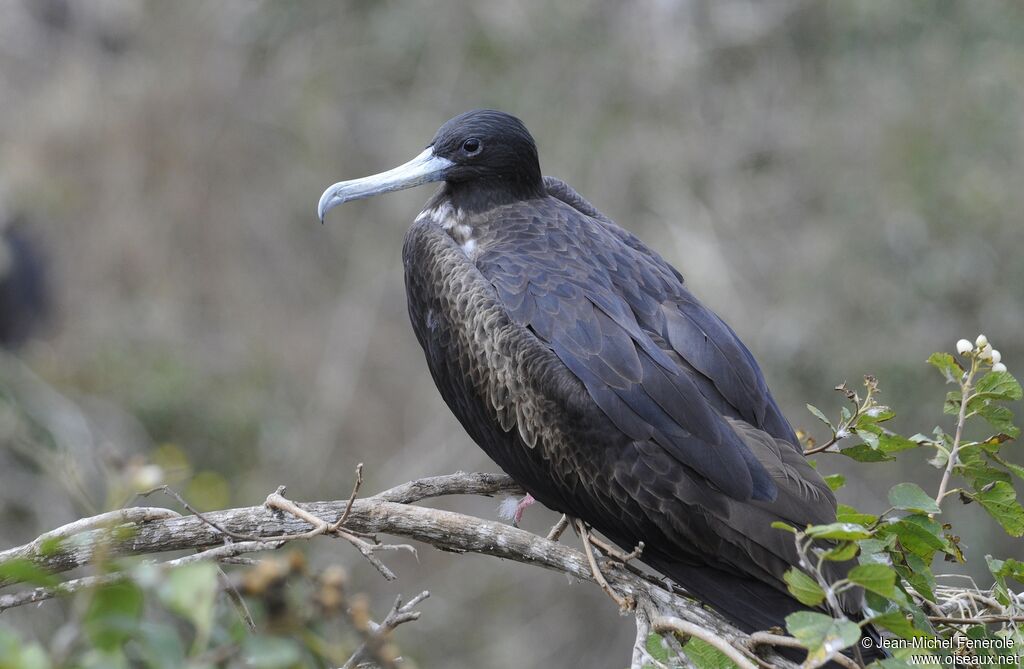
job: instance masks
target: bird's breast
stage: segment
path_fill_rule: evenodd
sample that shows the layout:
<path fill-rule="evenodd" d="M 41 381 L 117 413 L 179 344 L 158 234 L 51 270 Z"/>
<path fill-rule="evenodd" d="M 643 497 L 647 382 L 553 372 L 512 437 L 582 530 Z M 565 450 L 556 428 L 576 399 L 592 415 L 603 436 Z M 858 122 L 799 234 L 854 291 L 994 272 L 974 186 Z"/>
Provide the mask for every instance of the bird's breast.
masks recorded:
<path fill-rule="evenodd" d="M 443 200 L 436 203 L 429 203 L 415 219 L 415 223 L 428 222 L 441 228 L 453 239 L 466 256 L 472 258 L 476 255 L 478 248 L 474 227 L 470 222 L 469 217 L 462 209 L 455 206 L 449 201 Z"/>

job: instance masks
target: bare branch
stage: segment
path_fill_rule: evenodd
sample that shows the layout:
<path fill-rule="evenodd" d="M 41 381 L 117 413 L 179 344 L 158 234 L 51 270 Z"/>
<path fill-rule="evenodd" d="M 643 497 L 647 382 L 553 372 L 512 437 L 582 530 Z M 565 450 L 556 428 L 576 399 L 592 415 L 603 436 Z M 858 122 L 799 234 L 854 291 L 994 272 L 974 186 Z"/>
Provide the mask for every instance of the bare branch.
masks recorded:
<path fill-rule="evenodd" d="M 134 507 L 109 512 L 78 520 L 43 534 L 28 544 L 0 552 L 0 564 L 21 559 L 31 559 L 58 546 L 65 539 L 90 531 L 104 532 L 116 526 L 144 523 L 156 520 L 181 517 L 179 514 L 169 509 L 150 507 Z M 13 578 L 0 578 L 0 588 L 18 581 Z M 89 557 L 82 556 L 87 562 L 91 557 L 91 552 Z"/>
<path fill-rule="evenodd" d="M 131 577 L 131 572 L 123 571 L 95 576 L 84 577 L 67 581 L 53 587 L 40 587 L 32 590 L 0 596 L 0 612 L 18 606 L 47 600 L 59 595 L 67 595 L 81 590 L 123 581 Z M 177 559 L 156 564 L 158 568 L 167 570 L 193 563 L 210 560 L 215 561 L 245 553 L 273 550 L 283 545 L 284 541 L 268 542 L 258 541 L 226 544 Z"/>
<path fill-rule="evenodd" d="M 454 474 L 423 478 L 396 486 L 373 496 L 374 499 L 405 504 L 409 504 L 433 497 L 456 495 L 469 495 L 492 496 L 503 494 L 523 495 L 525 491 L 507 475 L 502 474 L 458 472 Z"/>
<path fill-rule="evenodd" d="M 596 580 L 585 553 L 502 523 L 443 510 L 400 503 L 451 494 L 493 495 L 518 492 L 518 487 L 504 475 L 461 473 L 409 482 L 372 497 L 307 503 L 286 502 L 287 513 L 261 505 L 179 517 L 168 511 L 124 510 L 131 522 L 97 529 L 91 519 L 82 522 L 84 531 L 65 534 L 42 550 L 40 539 L 2 554 L 6 559 L 25 558 L 52 574 L 91 564 L 99 554 L 108 559 L 131 555 L 150 555 L 183 550 L 204 551 L 161 564 L 167 568 L 201 559 L 236 559 L 240 553 L 279 547 L 285 541 L 311 538 L 325 533 L 348 511 L 343 532 L 366 535 L 389 534 L 425 543 L 445 551 L 460 553 L 470 552 L 503 558 L 563 573 L 585 582 Z M 665 582 L 627 566 L 601 572 L 609 587 L 636 606 L 634 613 L 652 620 L 666 615 L 705 630 L 707 634 L 734 648 L 745 648 L 749 637 L 716 613 L 687 598 Z M 97 584 L 104 576 L 65 582 L 57 587 L 4 596 L 0 610 Z M 766 648 L 765 656 L 773 666 L 794 669 L 797 665 Z M 253 537 L 260 540 L 223 544 L 231 537 Z"/>

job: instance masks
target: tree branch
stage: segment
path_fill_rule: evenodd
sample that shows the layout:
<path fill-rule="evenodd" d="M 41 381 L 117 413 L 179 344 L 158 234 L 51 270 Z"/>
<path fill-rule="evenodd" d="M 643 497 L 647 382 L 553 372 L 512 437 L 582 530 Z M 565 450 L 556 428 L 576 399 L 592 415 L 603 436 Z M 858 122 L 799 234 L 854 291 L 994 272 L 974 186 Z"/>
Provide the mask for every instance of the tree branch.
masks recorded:
<path fill-rule="evenodd" d="M 230 535 L 262 539 L 267 549 L 277 546 L 279 542 L 308 537 L 320 527 L 331 527 L 346 513 L 344 531 L 354 534 L 388 534 L 419 541 L 448 552 L 490 555 L 561 572 L 582 581 L 595 582 L 588 558 L 579 551 L 506 524 L 443 510 L 410 505 L 419 500 L 446 495 L 494 495 L 520 492 L 520 487 L 504 475 L 458 473 L 409 482 L 368 498 L 294 504 L 317 523 L 261 505 L 180 517 L 165 509 L 127 509 L 102 523 L 87 519 L 49 533 L 28 544 L 0 553 L 0 563 L 25 558 L 53 575 L 91 564 L 99 557 L 106 559 L 187 550 L 203 552 L 163 563 L 168 566 L 203 559 L 223 559 L 251 549 L 253 542 L 232 542 Z M 622 596 L 636 602 L 636 619 L 651 621 L 667 615 L 704 630 L 707 634 L 734 648 L 748 649 L 749 636 L 716 614 L 659 581 L 613 559 L 597 558 L 607 583 Z M 4 596 L 5 608 L 43 599 L 86 586 L 99 576 L 69 581 L 57 587 Z M 765 648 L 765 658 L 774 666 L 793 669 L 798 665 Z M 7 577 L 0 586 L 18 582 L 17 578 Z"/>

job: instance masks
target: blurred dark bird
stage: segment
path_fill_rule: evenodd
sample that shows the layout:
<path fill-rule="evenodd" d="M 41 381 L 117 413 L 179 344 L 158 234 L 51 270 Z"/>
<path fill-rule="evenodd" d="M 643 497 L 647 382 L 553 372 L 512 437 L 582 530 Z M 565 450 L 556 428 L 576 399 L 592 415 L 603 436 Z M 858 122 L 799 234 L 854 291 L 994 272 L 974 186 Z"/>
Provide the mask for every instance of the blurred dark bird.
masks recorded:
<path fill-rule="evenodd" d="M 26 230 L 22 220 L 13 218 L 6 221 L 0 221 L 0 348 L 14 349 L 20 346 L 39 331 L 50 313 L 50 294 L 45 260 L 38 243 Z"/>
<path fill-rule="evenodd" d="M 403 254 L 410 319 L 440 394 L 477 444 L 533 497 L 550 508 L 586 522 L 627 551 L 644 541 L 642 559 L 749 632 L 782 625 L 786 615 L 806 608 L 789 595 L 782 575 L 799 561 L 792 535 L 769 527 L 774 520 L 801 526 L 834 522 L 837 503 L 828 486 L 805 459 L 793 431 L 771 395 L 756 361 L 731 328 L 689 292 L 679 272 L 632 234 L 616 225 L 560 180 L 542 176 L 534 140 L 520 120 L 498 111 L 476 110 L 455 117 L 441 127 L 427 148 L 408 163 L 381 174 L 331 185 L 319 200 L 319 218 L 340 203 L 436 181 L 445 182 L 418 215 L 406 236 Z M 844 591 L 841 603 L 851 617 L 861 617 L 862 592 Z M 828 563 L 837 579 L 851 566 Z"/>

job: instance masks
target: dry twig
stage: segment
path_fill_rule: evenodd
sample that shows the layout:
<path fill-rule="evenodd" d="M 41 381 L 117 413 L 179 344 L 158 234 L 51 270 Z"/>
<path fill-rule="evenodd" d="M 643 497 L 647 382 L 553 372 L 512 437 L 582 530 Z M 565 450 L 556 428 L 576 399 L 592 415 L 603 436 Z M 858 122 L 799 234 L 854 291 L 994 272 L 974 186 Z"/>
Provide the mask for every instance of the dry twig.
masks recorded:
<path fill-rule="evenodd" d="M 585 523 L 575 518 L 574 523 L 581 539 L 588 562 L 592 571 L 593 579 L 601 588 L 618 606 L 621 611 L 629 611 L 635 609 L 636 603 L 632 598 L 619 595 L 609 584 L 596 559 L 592 546 L 593 539 Z"/>
<path fill-rule="evenodd" d="M 393 606 L 383 621 L 379 625 L 367 620 L 368 625 L 361 626 L 360 632 L 364 637 L 364 642 L 340 669 L 353 669 L 368 660 L 374 660 L 380 667 L 389 663 L 389 658 L 380 657 L 379 649 L 391 632 L 400 625 L 406 623 L 418 620 L 421 614 L 414 610 L 417 605 L 430 596 L 429 591 L 424 591 L 403 605 L 401 595 L 397 597 Z"/>

